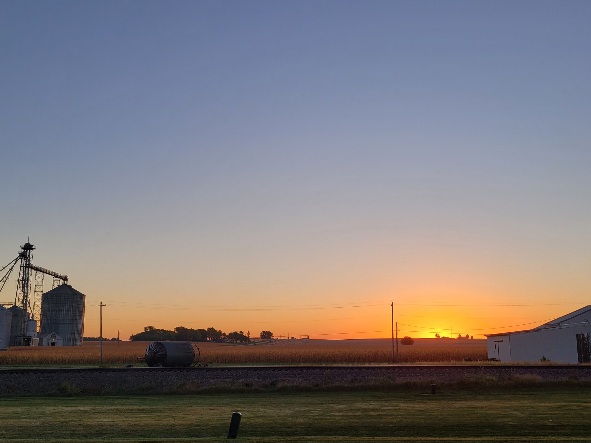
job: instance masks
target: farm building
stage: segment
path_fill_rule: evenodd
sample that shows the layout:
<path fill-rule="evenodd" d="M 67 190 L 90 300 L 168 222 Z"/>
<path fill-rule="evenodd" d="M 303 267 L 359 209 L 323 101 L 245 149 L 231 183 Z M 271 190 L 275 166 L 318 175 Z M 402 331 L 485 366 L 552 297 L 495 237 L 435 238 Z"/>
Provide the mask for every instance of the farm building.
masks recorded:
<path fill-rule="evenodd" d="M 591 305 L 590 305 L 530 330 L 496 334 L 487 335 L 488 359 L 504 362 L 535 362 L 546 361 L 571 364 L 591 362 L 590 348 L 591 326 Z"/>
<path fill-rule="evenodd" d="M 39 337 L 39 346 L 63 346 L 64 342 L 63 338 L 56 334 L 57 333 L 51 332 L 53 333 L 41 334 Z"/>

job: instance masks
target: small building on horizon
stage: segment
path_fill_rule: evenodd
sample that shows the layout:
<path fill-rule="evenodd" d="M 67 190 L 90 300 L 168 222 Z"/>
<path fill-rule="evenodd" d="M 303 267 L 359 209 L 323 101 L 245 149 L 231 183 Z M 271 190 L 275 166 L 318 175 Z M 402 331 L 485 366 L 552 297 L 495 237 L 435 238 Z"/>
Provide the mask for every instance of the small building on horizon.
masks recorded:
<path fill-rule="evenodd" d="M 591 332 L 591 304 L 571 313 L 556 319 L 530 330 L 512 332 L 487 335 L 487 350 L 489 359 L 504 362 L 536 362 L 545 361 L 568 364 L 591 363 L 591 348 L 590 344 Z"/>

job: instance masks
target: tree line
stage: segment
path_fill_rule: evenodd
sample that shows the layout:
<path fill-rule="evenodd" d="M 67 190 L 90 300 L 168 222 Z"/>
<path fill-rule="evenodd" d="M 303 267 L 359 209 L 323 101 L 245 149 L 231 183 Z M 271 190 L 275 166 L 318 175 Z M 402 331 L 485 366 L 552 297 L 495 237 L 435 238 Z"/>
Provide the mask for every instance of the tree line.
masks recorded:
<path fill-rule="evenodd" d="M 190 341 L 194 342 L 217 341 L 229 341 L 241 343 L 247 343 L 251 341 L 250 330 L 245 334 L 241 331 L 235 331 L 226 333 L 213 327 L 205 329 L 195 329 L 178 326 L 172 330 L 160 329 L 153 326 L 145 326 L 144 331 L 130 336 L 130 341 Z M 272 339 L 274 334 L 270 331 L 261 331 L 260 336 L 261 339 Z"/>

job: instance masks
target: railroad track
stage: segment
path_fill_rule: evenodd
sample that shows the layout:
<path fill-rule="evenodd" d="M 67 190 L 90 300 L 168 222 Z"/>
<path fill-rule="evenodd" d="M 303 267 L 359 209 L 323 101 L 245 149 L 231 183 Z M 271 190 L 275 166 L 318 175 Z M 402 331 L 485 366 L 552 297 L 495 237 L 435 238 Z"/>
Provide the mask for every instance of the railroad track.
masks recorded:
<path fill-rule="evenodd" d="M 352 365 L 235 365 L 214 366 L 214 365 L 183 367 L 140 367 L 136 366 L 112 367 L 52 368 L 35 367 L 25 368 L 0 368 L 0 374 L 82 373 L 80 374 L 114 373 L 193 373 L 197 371 L 209 373 L 222 372 L 234 372 L 247 371 L 255 373 L 260 372 L 287 372 L 292 371 L 303 372 L 339 372 L 346 371 L 377 372 L 408 373 L 417 371 L 436 374 L 443 371 L 447 372 L 473 372 L 497 374 L 508 373 L 529 373 L 533 372 L 551 375 L 565 372 L 582 375 L 591 376 L 591 365 L 522 365 L 498 364 L 484 365 L 476 364 L 420 364 L 416 365 L 410 364 L 398 365 L 394 364 Z"/>

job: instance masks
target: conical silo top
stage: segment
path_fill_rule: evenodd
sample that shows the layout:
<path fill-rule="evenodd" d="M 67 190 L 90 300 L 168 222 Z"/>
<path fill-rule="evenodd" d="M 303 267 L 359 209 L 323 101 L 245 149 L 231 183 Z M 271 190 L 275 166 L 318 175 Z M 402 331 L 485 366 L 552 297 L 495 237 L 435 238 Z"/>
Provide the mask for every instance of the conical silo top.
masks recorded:
<path fill-rule="evenodd" d="M 69 296 L 73 295 L 84 296 L 84 294 L 65 283 L 64 283 L 44 293 L 44 295 L 49 296 Z"/>

